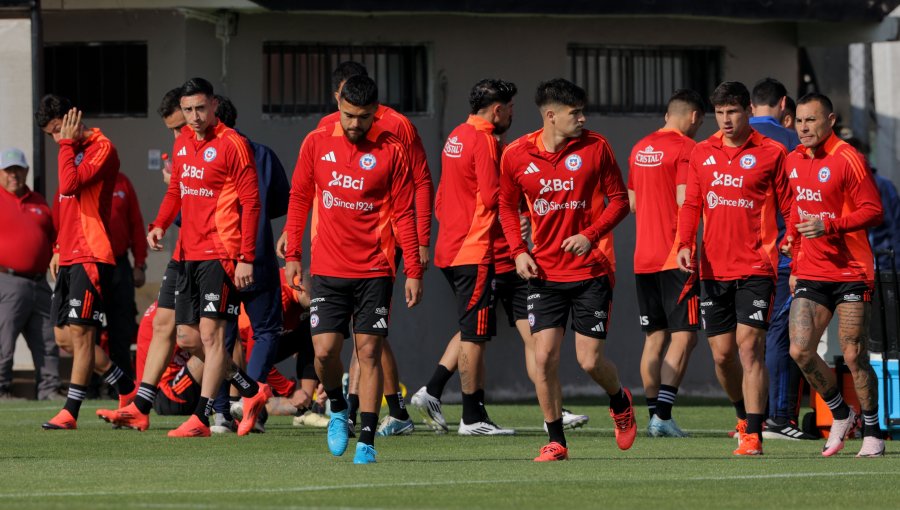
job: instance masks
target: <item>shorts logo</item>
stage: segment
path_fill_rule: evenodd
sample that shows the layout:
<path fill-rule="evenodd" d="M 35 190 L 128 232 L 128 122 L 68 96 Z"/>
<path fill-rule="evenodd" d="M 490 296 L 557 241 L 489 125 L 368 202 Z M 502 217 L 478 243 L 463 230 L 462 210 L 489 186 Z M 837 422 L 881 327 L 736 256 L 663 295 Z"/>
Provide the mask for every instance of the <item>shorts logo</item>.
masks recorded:
<path fill-rule="evenodd" d="M 323 191 L 322 196 L 323 205 L 328 209 L 332 207 L 334 200 L 333 195 L 328 191 Z"/>
<path fill-rule="evenodd" d="M 310 315 L 310 325 L 313 329 L 319 325 L 319 318 L 317 314 L 314 313 Z"/>
<path fill-rule="evenodd" d="M 376 166 L 377 160 L 373 154 L 367 153 L 362 156 L 359 161 L 359 166 L 364 170 L 372 170 Z"/>
<path fill-rule="evenodd" d="M 595 318 L 602 319 L 600 320 L 607 319 L 608 315 L 605 311 L 595 311 L 594 314 Z"/>
<path fill-rule="evenodd" d="M 800 293 L 807 292 L 808 290 L 808 289 L 804 287 L 805 288 L 795 288 L 794 294 L 795 296 Z"/>
<path fill-rule="evenodd" d="M 376 314 L 384 316 L 388 315 L 388 309 L 385 307 L 377 307 L 375 311 Z"/>
<path fill-rule="evenodd" d="M 387 324 L 386 319 L 382 317 L 371 327 L 381 329 L 385 329 L 387 328 Z"/>
<path fill-rule="evenodd" d="M 529 301 L 533 300 L 540 299 L 541 295 L 539 293 L 537 294 L 531 294 L 527 296 L 527 300 Z"/>
<path fill-rule="evenodd" d="M 549 212 L 550 206 L 548 201 L 544 199 L 539 199 L 534 202 L 533 207 L 534 212 L 539 216 L 544 216 Z"/>
<path fill-rule="evenodd" d="M 767 308 L 768 304 L 765 300 L 754 300 L 752 304 L 754 306 L 758 308 L 765 309 Z"/>
<path fill-rule="evenodd" d="M 82 152 L 80 153 L 78 153 L 75 158 L 75 165 L 78 166 L 82 162 L 84 157 L 84 153 Z"/>
<path fill-rule="evenodd" d="M 533 313 L 529 313 L 528 316 L 528 321 L 530 326 L 533 327 L 534 327 L 536 320 L 535 316 Z"/>
<path fill-rule="evenodd" d="M 211 162 L 215 159 L 217 155 L 217 151 L 213 147 L 209 147 L 204 151 L 203 155 L 203 159 L 207 162 Z"/>
<path fill-rule="evenodd" d="M 71 299 L 69 303 L 70 306 L 74 308 L 75 307 L 79 307 L 82 305 L 82 301 L 81 301 L 77 299 Z"/>
<path fill-rule="evenodd" d="M 764 321 L 764 316 L 761 310 L 760 310 L 748 316 L 750 319 L 758 321 Z"/>
<path fill-rule="evenodd" d="M 743 156 L 740 160 L 740 166 L 744 169 L 748 170 L 754 168 L 757 162 L 756 157 L 751 154 Z"/>
<path fill-rule="evenodd" d="M 640 325 L 643 326 L 648 326 L 649 324 L 649 317 L 645 315 L 641 316 L 640 317 Z"/>
<path fill-rule="evenodd" d="M 311 300 L 311 303 L 317 303 L 324 302 L 327 300 L 324 298 L 315 298 Z"/>
<path fill-rule="evenodd" d="M 204 312 L 217 312 L 215 305 L 211 302 L 207 304 L 208 305 L 204 308 Z"/>
<path fill-rule="evenodd" d="M 217 301 L 220 299 L 220 295 L 218 294 L 213 293 L 209 293 L 204 296 L 204 300 L 211 301 Z"/>
<path fill-rule="evenodd" d="M 848 302 L 858 302 L 862 300 L 862 296 L 858 294 L 845 294 L 843 297 L 843 301 Z"/>
<path fill-rule="evenodd" d="M 605 332 L 604 324 L 602 323 L 603 322 L 599 323 L 590 330 L 593 332 Z"/>
<path fill-rule="evenodd" d="M 566 158 L 565 163 L 566 168 L 571 171 L 574 172 L 578 170 L 582 167 L 583 162 L 581 157 L 577 154 L 572 154 Z"/>
<path fill-rule="evenodd" d="M 701 308 L 702 307 L 706 307 L 713 306 L 713 302 L 711 301 L 704 301 L 700 303 Z"/>
<path fill-rule="evenodd" d="M 455 136 L 448 139 L 444 147 L 443 151 L 446 156 L 452 158 L 460 158 L 463 150 L 463 144 L 458 141 L 458 137 Z"/>
<path fill-rule="evenodd" d="M 73 318 L 77 319 L 79 317 L 74 308 L 72 308 L 69 313 L 68 316 L 68 318 Z"/>
<path fill-rule="evenodd" d="M 831 174 L 830 170 L 828 167 L 824 167 L 820 169 L 818 173 L 818 177 L 819 181 L 823 183 L 827 182 L 830 178 L 830 174 Z"/>

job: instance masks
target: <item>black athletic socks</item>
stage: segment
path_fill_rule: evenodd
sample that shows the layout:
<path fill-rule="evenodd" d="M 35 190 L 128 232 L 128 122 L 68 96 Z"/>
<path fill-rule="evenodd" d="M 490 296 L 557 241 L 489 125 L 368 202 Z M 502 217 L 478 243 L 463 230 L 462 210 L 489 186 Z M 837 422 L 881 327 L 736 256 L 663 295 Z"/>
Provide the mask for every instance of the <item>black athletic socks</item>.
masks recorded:
<path fill-rule="evenodd" d="M 102 377 L 106 383 L 115 388 L 119 395 L 127 395 L 133 392 L 135 387 L 134 382 L 130 377 L 126 376 L 122 370 L 118 366 L 113 363 L 110 368 L 102 376 Z"/>
<path fill-rule="evenodd" d="M 663 384 L 660 386 L 657 405 L 656 414 L 662 420 L 670 420 L 672 417 L 672 408 L 674 404 L 678 390 L 678 388 L 673 386 Z"/>
<path fill-rule="evenodd" d="M 237 367 L 235 373 L 230 376 L 228 380 L 238 391 L 241 396 L 246 398 L 250 398 L 254 396 L 258 393 L 259 387 L 258 383 L 250 377 L 246 372 Z"/>
<path fill-rule="evenodd" d="M 410 419 L 410 417 L 406 409 L 402 393 L 399 392 L 394 394 L 385 394 L 384 396 L 387 402 L 389 409 L 389 415 L 398 420 L 406 421 Z"/>
<path fill-rule="evenodd" d="M 875 437 L 881 439 L 882 437 L 882 430 L 881 432 L 878 416 L 878 406 L 873 410 L 862 410 L 863 420 L 863 437 Z"/>
<path fill-rule="evenodd" d="M 751 434 L 758 434 L 761 441 L 762 439 L 762 425 L 765 418 L 764 414 L 747 413 L 747 424 L 746 433 Z"/>
<path fill-rule="evenodd" d="M 209 428 L 209 415 L 213 413 L 213 400 L 202 396 L 198 400 L 197 408 L 195 408 L 194 415 L 205 425 Z"/>
<path fill-rule="evenodd" d="M 621 413 L 628 409 L 629 405 L 629 401 L 626 395 L 625 395 L 623 387 L 620 387 L 620 389 L 617 393 L 613 394 L 608 394 L 610 399 L 610 407 L 616 414 Z"/>
<path fill-rule="evenodd" d="M 645 397 L 648 412 L 651 419 L 656 413 L 658 402 L 658 397 Z"/>
<path fill-rule="evenodd" d="M 348 403 L 349 407 L 348 418 L 352 423 L 357 423 L 357 415 L 359 408 L 359 398 L 358 394 L 354 394 L 350 393 L 348 396 Z"/>
<path fill-rule="evenodd" d="M 145 415 L 149 414 L 155 400 L 157 389 L 155 386 L 142 382 L 139 387 L 134 402 L 135 405 L 140 412 Z"/>
<path fill-rule="evenodd" d="M 343 398 L 342 386 L 337 387 L 325 390 L 330 406 L 332 412 L 339 412 L 348 408 L 347 401 Z"/>
<path fill-rule="evenodd" d="M 435 398 L 440 399 L 447 383 L 454 373 L 452 372 L 442 365 L 438 364 L 429 382 L 427 383 L 426 388 L 427 393 Z"/>
<path fill-rule="evenodd" d="M 86 397 L 87 386 L 85 386 L 74 384 L 70 384 L 68 390 L 67 398 L 63 408 L 68 410 L 72 417 L 77 420 L 81 404 Z"/>
<path fill-rule="evenodd" d="M 850 409 L 842 397 L 838 388 L 834 388 L 821 396 L 832 412 L 833 418 L 837 420 L 844 420 L 849 417 Z"/>
<path fill-rule="evenodd" d="M 372 446 L 374 446 L 374 438 L 377 427 L 378 413 L 360 412 L 361 425 L 359 437 L 359 442 Z"/>
<path fill-rule="evenodd" d="M 483 402 L 484 398 L 484 390 L 478 390 L 474 393 L 470 394 L 462 393 L 463 407 L 462 419 L 465 424 L 471 424 L 487 420 L 487 414 L 485 410 Z"/>
<path fill-rule="evenodd" d="M 749 419 L 745 407 L 744 400 L 742 399 L 732 403 L 736 412 L 736 418 L 743 420 Z"/>
<path fill-rule="evenodd" d="M 564 447 L 568 446 L 567 445 L 563 429 L 563 424 L 562 417 L 552 422 L 546 422 L 549 439 L 550 442 L 556 442 Z"/>

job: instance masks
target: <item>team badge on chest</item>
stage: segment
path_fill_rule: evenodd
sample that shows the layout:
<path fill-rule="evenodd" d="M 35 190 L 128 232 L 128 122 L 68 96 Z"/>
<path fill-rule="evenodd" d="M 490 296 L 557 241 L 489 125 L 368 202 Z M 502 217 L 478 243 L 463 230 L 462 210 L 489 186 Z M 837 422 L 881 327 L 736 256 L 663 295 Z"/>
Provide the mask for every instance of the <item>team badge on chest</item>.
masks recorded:
<path fill-rule="evenodd" d="M 371 170 L 377 165 L 377 160 L 375 156 L 371 153 L 367 153 L 360 157 L 359 164 L 360 168 L 364 170 Z"/>
<path fill-rule="evenodd" d="M 830 178 L 830 173 L 831 175 L 830 169 L 827 167 L 822 167 L 818 172 L 818 180 L 823 183 L 827 182 Z"/>
<path fill-rule="evenodd" d="M 213 147 L 209 147 L 204 151 L 203 155 L 203 159 L 207 162 L 211 162 L 215 159 L 217 155 L 217 151 Z"/>
<path fill-rule="evenodd" d="M 566 168 L 571 171 L 575 171 L 579 170 L 582 166 L 583 162 L 581 157 L 577 154 L 572 154 L 566 158 L 565 163 Z"/>
<path fill-rule="evenodd" d="M 742 156 L 739 163 L 742 168 L 748 170 L 754 168 L 757 162 L 756 157 L 751 154 L 746 155 Z"/>

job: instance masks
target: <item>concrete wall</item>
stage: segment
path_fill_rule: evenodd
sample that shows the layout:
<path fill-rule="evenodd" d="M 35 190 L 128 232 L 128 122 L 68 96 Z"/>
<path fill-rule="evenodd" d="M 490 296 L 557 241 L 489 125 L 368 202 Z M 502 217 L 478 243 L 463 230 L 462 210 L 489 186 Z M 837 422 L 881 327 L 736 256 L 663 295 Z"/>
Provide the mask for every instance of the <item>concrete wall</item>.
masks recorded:
<path fill-rule="evenodd" d="M 539 127 L 539 118 L 530 97 L 539 81 L 567 74 L 566 45 L 572 43 L 724 46 L 724 78 L 750 84 L 764 76 L 778 77 L 791 90 L 796 89 L 796 57 L 794 29 L 791 24 L 756 24 L 674 19 L 628 18 L 483 17 L 465 16 L 242 14 L 228 48 L 227 73 L 224 89 L 239 109 L 238 127 L 252 138 L 274 148 L 290 172 L 302 139 L 319 118 L 267 118 L 261 114 L 263 78 L 262 44 L 266 41 L 425 43 L 432 49 L 432 98 L 437 98 L 437 73 L 447 76 L 446 117 L 438 117 L 434 105 L 430 114 L 411 118 L 421 133 L 436 183 L 440 176 L 439 160 L 445 134 L 465 119 L 469 87 L 483 77 L 499 77 L 515 82 L 519 88 L 516 117 L 508 140 Z M 150 111 L 145 119 L 88 119 L 88 124 L 100 126 L 116 142 L 123 166 L 137 187 L 146 221 L 152 220 L 164 188 L 157 173 L 146 170 L 148 149 L 169 150 L 172 138 L 152 111 L 164 92 L 192 76 L 204 76 L 222 87 L 222 46 L 211 23 L 186 18 L 174 11 L 104 12 L 47 12 L 45 17 L 47 41 L 148 40 Z M 433 269 L 426 276 L 426 302 L 413 312 L 396 305 L 391 328 L 404 382 L 416 387 L 426 382 L 448 338 L 455 330 L 450 292 L 442 276 Z M 643 339 L 638 325 L 632 269 L 634 223 L 630 216 L 615 230 L 619 277 L 607 351 L 618 364 L 623 381 L 634 389 L 641 386 L 638 368 Z M 520 341 L 515 332 L 504 325 L 488 351 L 488 393 L 495 395 L 530 395 L 534 392 L 525 374 Z M 658 116 L 590 116 L 589 127 L 608 137 L 626 173 L 629 148 L 642 136 L 662 125 Z M 696 393 L 718 392 L 707 347 L 701 342 L 683 387 Z M 567 390 L 600 393 L 575 364 L 572 342 L 566 344 L 561 374 Z M 153 257 L 148 279 L 159 280 L 166 255 Z M 48 148 L 48 172 L 55 173 L 55 145 Z M 715 121 L 709 116 L 700 136 L 712 134 Z M 55 189 L 55 175 L 49 179 L 48 192 Z M 394 302 L 403 303 L 398 292 Z"/>

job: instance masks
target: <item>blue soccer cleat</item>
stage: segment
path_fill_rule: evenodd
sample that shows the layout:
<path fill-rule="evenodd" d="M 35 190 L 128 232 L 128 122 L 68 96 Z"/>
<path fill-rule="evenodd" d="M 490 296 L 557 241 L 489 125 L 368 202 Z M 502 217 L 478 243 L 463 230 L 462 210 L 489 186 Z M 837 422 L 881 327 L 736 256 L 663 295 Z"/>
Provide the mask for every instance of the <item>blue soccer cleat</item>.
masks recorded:
<path fill-rule="evenodd" d="M 347 422 L 348 420 L 349 408 L 339 412 L 332 412 L 327 429 L 327 441 L 330 452 L 335 456 L 341 456 L 346 451 L 349 440 L 349 432 Z"/>
<path fill-rule="evenodd" d="M 654 415 L 649 422 L 647 431 L 649 437 L 660 437 L 683 438 L 689 437 L 688 434 L 681 430 L 677 425 L 673 419 L 663 420 Z"/>
<path fill-rule="evenodd" d="M 376 463 L 376 451 L 373 446 L 362 443 L 357 443 L 356 447 L 356 451 L 353 462 L 355 464 L 367 464 Z"/>
<path fill-rule="evenodd" d="M 390 416 L 386 416 L 381 422 L 376 433 L 379 436 L 391 436 L 410 435 L 414 430 L 414 425 L 412 419 L 404 420 L 400 420 Z"/>

